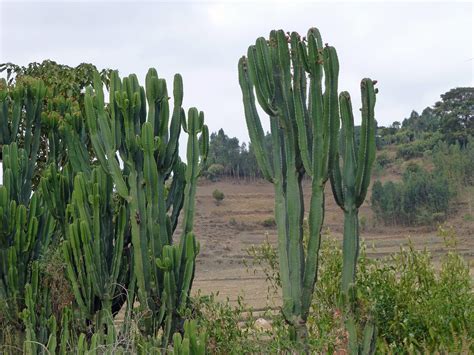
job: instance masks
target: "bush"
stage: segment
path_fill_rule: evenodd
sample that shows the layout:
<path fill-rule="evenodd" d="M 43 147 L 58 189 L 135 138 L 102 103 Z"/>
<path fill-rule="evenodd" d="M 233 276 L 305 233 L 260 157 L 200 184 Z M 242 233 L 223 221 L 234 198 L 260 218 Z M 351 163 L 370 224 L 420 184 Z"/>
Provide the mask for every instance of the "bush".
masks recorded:
<path fill-rule="evenodd" d="M 411 244 L 386 258 L 380 259 L 369 259 L 366 254 L 366 247 L 362 246 L 359 260 L 356 290 L 359 312 L 358 316 L 360 321 L 370 316 L 376 321 L 378 338 L 377 343 L 377 353 L 467 353 L 474 350 L 474 294 L 468 265 L 455 249 L 455 236 L 452 230 L 439 228 L 439 237 L 444 238 L 447 252 L 442 258 L 439 266 L 435 267 L 432 256 L 428 251 L 417 251 Z M 321 246 L 320 267 L 311 311 L 308 321 L 310 347 L 311 353 L 332 353 L 345 349 L 345 333 L 336 297 L 338 293 L 342 266 L 342 253 L 339 242 L 326 237 Z M 279 288 L 278 258 L 275 250 L 268 241 L 261 246 L 250 248 L 249 253 L 254 259 L 254 265 L 262 268 L 275 291 Z M 286 339 L 275 336 L 272 340 L 275 348 L 283 349 Z M 273 321 L 273 334 L 278 333 L 278 327 L 283 326 L 278 315 Z"/>
<path fill-rule="evenodd" d="M 465 186 L 474 185 L 474 146 L 470 141 L 463 149 L 459 144 L 449 145 L 445 143 L 440 143 L 434 148 L 433 155 L 433 162 L 437 171 L 441 172 L 449 181 L 453 189 L 453 192 L 457 192 Z"/>
<path fill-rule="evenodd" d="M 262 221 L 262 225 L 267 228 L 272 228 L 276 226 L 276 221 L 274 217 L 270 217 Z"/>
<path fill-rule="evenodd" d="M 393 159 L 388 156 L 387 152 L 383 152 L 376 157 L 376 162 L 382 167 L 386 167 L 392 163 L 393 163 Z"/>
<path fill-rule="evenodd" d="M 219 164 L 214 164 L 210 165 L 205 173 L 205 176 L 210 180 L 214 182 L 218 180 L 218 177 L 224 174 L 225 169 L 223 165 Z"/>
<path fill-rule="evenodd" d="M 436 145 L 440 143 L 442 138 L 439 133 L 429 133 L 424 136 L 423 139 L 416 140 L 411 142 L 399 145 L 397 152 L 397 158 L 402 158 L 406 160 L 412 159 L 418 157 L 423 157 L 424 153 L 433 149 Z"/>
<path fill-rule="evenodd" d="M 402 181 L 398 183 L 389 181 L 383 184 L 379 181 L 375 182 L 372 188 L 371 204 L 376 216 L 378 220 L 390 225 L 400 224 L 405 225 L 419 225 L 442 221 L 446 218 L 450 205 L 450 200 L 453 196 L 453 192 L 448 179 L 441 173 L 437 171 L 429 172 L 415 164 L 409 164 L 403 175 Z"/>
<path fill-rule="evenodd" d="M 469 274 L 469 266 L 456 251 L 452 243 L 453 232 L 440 227 L 439 236 L 445 238 L 448 251 L 442 258 L 439 270 L 435 268 L 431 254 L 426 251 L 416 251 L 411 244 L 390 256 L 387 260 L 368 260 L 364 255 L 360 262 L 358 285 L 363 294 L 361 297 L 374 309 L 379 337 L 390 352 L 403 352 L 409 350 L 435 352 L 462 352 L 460 338 L 471 339 L 471 351 L 474 332 L 474 298 L 471 278 Z"/>
<path fill-rule="evenodd" d="M 203 296 L 199 294 L 192 298 L 192 306 L 193 312 L 190 316 L 197 320 L 199 327 L 207 329 L 208 340 L 207 349 L 214 354 L 233 354 L 256 353 L 261 345 L 259 339 L 259 334 L 253 331 L 253 321 L 251 311 L 249 312 L 241 297 L 238 297 L 236 306 L 231 305 L 229 299 L 225 302 L 221 302 L 217 301 L 214 294 Z M 250 313 L 246 318 L 245 313 Z"/>
<path fill-rule="evenodd" d="M 216 205 L 220 205 L 220 204 L 223 200 L 225 196 L 223 192 L 217 189 L 215 189 L 212 194 L 213 197 L 215 201 Z"/>

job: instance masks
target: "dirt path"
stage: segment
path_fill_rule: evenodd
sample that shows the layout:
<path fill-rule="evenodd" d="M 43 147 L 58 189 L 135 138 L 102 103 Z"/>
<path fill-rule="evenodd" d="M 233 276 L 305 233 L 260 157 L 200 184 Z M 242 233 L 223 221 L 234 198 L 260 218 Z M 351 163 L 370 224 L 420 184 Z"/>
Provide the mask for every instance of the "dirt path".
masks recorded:
<path fill-rule="evenodd" d="M 267 237 L 271 243 L 276 243 L 276 228 L 265 228 L 262 223 L 273 216 L 274 195 L 272 185 L 264 182 L 247 183 L 236 181 L 222 181 L 217 183 L 201 182 L 198 186 L 195 223 L 195 231 L 201 243 L 201 251 L 198 257 L 194 292 L 200 289 L 202 293 L 219 292 L 219 298 L 223 300 L 227 298 L 234 302 L 240 294 L 245 297 L 245 302 L 256 309 L 266 307 L 267 286 L 262 272 L 248 271 L 243 261 L 250 261 L 246 251 L 250 246 L 262 244 Z M 366 230 L 361 232 L 361 236 L 369 246 L 375 246 L 375 251 L 369 250 L 368 254 L 373 257 L 382 257 L 398 250 L 401 244 L 407 244 L 409 237 L 417 249 L 427 248 L 432 252 L 435 259 L 444 253 L 444 241 L 436 235 L 436 228 L 401 228 L 378 226 L 373 226 L 373 216 L 369 205 L 365 203 L 360 210 L 360 217 L 364 216 L 366 220 Z M 461 216 L 456 216 L 447 221 L 454 227 L 459 239 L 459 250 L 474 267 L 474 221 L 464 221 Z M 326 197 L 325 229 L 329 229 L 331 235 L 341 239 L 343 217 L 339 208 L 334 202 L 328 185 Z M 220 189 L 225 195 L 225 199 L 218 207 L 211 196 L 214 189 Z M 309 200 L 309 186 L 305 186 L 305 202 L 307 207 Z"/>

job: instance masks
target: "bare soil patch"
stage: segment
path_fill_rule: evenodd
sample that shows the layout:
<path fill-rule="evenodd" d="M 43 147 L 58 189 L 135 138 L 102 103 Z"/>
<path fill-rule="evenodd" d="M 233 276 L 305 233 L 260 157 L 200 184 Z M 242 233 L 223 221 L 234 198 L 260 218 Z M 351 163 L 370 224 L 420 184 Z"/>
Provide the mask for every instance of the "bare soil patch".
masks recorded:
<path fill-rule="evenodd" d="M 219 292 L 219 299 L 235 301 L 239 295 L 244 296 L 247 304 L 258 310 L 267 306 L 267 287 L 264 276 L 261 272 L 248 271 L 243 261 L 248 259 L 246 251 L 250 246 L 262 244 L 267 239 L 276 244 L 276 228 L 263 226 L 263 222 L 273 216 L 274 200 L 273 185 L 263 181 L 247 182 L 240 180 L 227 180 L 214 183 L 206 181 L 200 181 L 197 191 L 195 231 L 201 245 L 201 251 L 197 259 L 196 277 L 194 284 L 194 294 L 199 288 L 202 293 Z M 437 234 L 437 226 L 421 227 L 388 227 L 374 223 L 374 218 L 367 198 L 359 213 L 360 217 L 366 218 L 366 228 L 361 233 L 361 238 L 365 240 L 366 244 L 375 248 L 368 251 L 369 256 L 380 258 L 398 250 L 401 245 L 406 245 L 410 240 L 417 249 L 426 248 L 431 251 L 435 260 L 445 253 L 444 242 Z M 458 236 L 458 250 L 470 262 L 471 271 L 474 266 L 474 221 L 465 221 L 460 213 L 449 218 L 447 223 L 453 226 Z M 334 202 L 329 184 L 327 184 L 325 222 L 324 228 L 329 230 L 331 235 L 340 239 L 342 235 L 343 219 L 342 212 Z M 225 194 L 224 200 L 217 206 L 211 194 L 217 188 Z M 304 191 L 305 205 L 308 206 L 310 195 L 309 182 L 306 181 Z"/>

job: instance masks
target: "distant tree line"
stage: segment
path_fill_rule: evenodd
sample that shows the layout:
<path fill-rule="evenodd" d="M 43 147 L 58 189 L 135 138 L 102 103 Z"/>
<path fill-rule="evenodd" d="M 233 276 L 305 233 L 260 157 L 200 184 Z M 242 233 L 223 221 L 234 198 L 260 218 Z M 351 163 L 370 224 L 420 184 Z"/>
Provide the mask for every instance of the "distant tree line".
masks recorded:
<path fill-rule="evenodd" d="M 470 136 L 474 136 L 474 88 L 470 87 L 456 88 L 441 95 L 441 100 L 435 103 L 432 107 L 428 107 L 423 110 L 421 114 L 415 111 L 411 112 L 410 116 L 401 122 L 395 121 L 388 127 L 378 127 L 377 134 L 377 143 L 379 149 L 387 145 L 398 144 L 398 156 L 407 159 L 422 156 L 425 151 L 431 150 L 441 141 L 451 144 L 458 143 L 463 148 L 467 143 Z"/>
<path fill-rule="evenodd" d="M 435 103 L 432 107 L 427 107 L 419 114 L 413 110 L 409 117 L 401 121 L 395 121 L 389 127 L 378 126 L 376 141 L 379 149 L 389 145 L 397 145 L 397 157 L 407 160 L 418 157 L 430 152 L 441 142 L 445 142 L 449 145 L 457 144 L 463 149 L 465 148 L 470 136 L 474 136 L 474 88 L 455 88 L 442 95 L 440 101 Z M 204 174 L 211 180 L 215 180 L 224 177 L 252 179 L 262 178 L 251 144 L 241 143 L 238 138 L 229 136 L 221 129 L 211 134 L 210 141 L 209 154 Z M 266 135 L 266 148 L 271 151 L 271 143 L 270 134 Z M 357 144 L 360 133 L 360 126 L 355 126 L 355 138 Z"/>
<path fill-rule="evenodd" d="M 253 152 L 251 144 L 247 145 L 245 142 L 240 143 L 238 138 L 234 137 L 229 137 L 222 128 L 217 132 L 212 133 L 210 137 L 209 152 L 204 174 L 208 178 L 214 181 L 222 177 L 253 179 L 258 179 L 263 177 L 257 164 L 256 158 Z M 271 141 L 269 133 L 266 134 L 267 149 L 271 150 Z"/>

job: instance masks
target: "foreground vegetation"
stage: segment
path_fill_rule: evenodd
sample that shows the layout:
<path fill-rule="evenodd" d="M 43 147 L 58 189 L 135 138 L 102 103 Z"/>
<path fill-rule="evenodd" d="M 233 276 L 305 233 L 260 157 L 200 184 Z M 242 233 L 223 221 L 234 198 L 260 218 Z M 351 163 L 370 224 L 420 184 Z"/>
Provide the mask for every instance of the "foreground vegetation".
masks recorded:
<path fill-rule="evenodd" d="M 444 240 L 446 250 L 440 260 L 434 260 L 427 250 L 416 251 L 411 244 L 383 259 L 367 258 L 367 246 L 363 245 L 359 259 L 356 300 L 359 306 L 357 316 L 361 322 L 369 316 L 375 321 L 377 330 L 376 353 L 444 353 L 467 353 L 474 350 L 474 300 L 473 287 L 468 265 L 457 251 L 457 239 L 451 227 L 442 226 L 438 232 L 438 237 Z M 310 350 L 314 353 L 332 353 L 346 349 L 348 341 L 341 310 L 336 295 L 342 272 L 342 250 L 339 242 L 325 234 L 321 250 L 321 261 L 318 286 L 315 291 L 308 322 Z M 231 333 L 237 338 L 231 343 L 220 340 L 220 333 L 204 320 L 202 324 L 209 326 L 209 335 L 223 353 L 235 347 L 250 352 L 265 352 L 290 351 L 295 346 L 286 335 L 284 319 L 270 312 L 265 315 L 271 320 L 272 328 L 259 332 L 254 328 L 234 328 Z M 265 273 L 269 287 L 269 295 L 279 292 L 281 283 L 276 249 L 267 242 L 262 245 L 253 247 L 248 251 L 252 259 L 249 268 L 260 267 Z M 208 310 L 211 314 L 210 318 L 231 324 L 242 316 L 242 307 L 232 308 L 227 306 L 225 315 L 234 321 L 223 319 L 221 306 L 213 306 L 217 308 Z"/>

